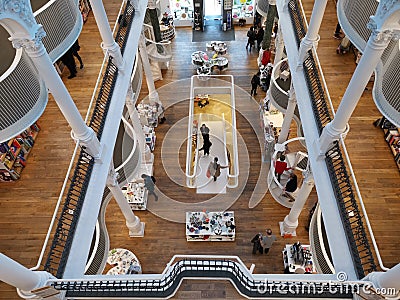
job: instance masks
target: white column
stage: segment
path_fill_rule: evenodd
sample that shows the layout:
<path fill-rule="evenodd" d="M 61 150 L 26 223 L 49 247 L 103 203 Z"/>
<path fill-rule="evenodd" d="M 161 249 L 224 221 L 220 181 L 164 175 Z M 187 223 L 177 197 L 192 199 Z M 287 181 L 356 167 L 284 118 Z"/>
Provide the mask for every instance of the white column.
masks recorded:
<path fill-rule="evenodd" d="M 102 40 L 101 46 L 104 51 L 108 50 L 110 55 L 113 57 L 114 61 L 118 68 L 121 72 L 124 68 L 125 63 L 121 53 L 119 45 L 115 41 L 109 23 L 106 12 L 104 8 L 102 0 L 90 0 L 91 5 L 92 9 Z"/>
<path fill-rule="evenodd" d="M 145 141 L 145 138 L 142 127 L 137 110 L 133 102 L 134 94 L 130 85 L 128 91 L 126 98 L 126 102 L 125 104 L 127 108 L 130 117 L 131 123 L 136 134 L 141 152 L 143 154 L 146 150 L 146 146 L 148 149 L 148 146 Z"/>
<path fill-rule="evenodd" d="M 298 226 L 298 218 L 303 208 L 305 203 L 309 196 L 314 186 L 314 181 L 313 176 L 311 171 L 306 171 L 308 172 L 304 172 L 304 177 L 302 185 L 297 195 L 296 199 L 293 203 L 293 205 L 288 215 L 286 215 L 283 222 L 280 222 L 281 236 L 296 236 L 296 229 Z"/>
<path fill-rule="evenodd" d="M 310 21 L 307 32 L 305 36 L 302 40 L 300 44 L 299 54 L 298 61 L 298 68 L 302 68 L 304 60 L 308 52 L 314 44 L 317 49 L 317 44 L 319 40 L 319 36 L 318 34 L 321 24 L 325 10 L 327 2 L 327 0 L 319 0 L 315 1 Z"/>
<path fill-rule="evenodd" d="M 288 103 L 281 130 L 280 134 L 278 138 L 278 143 L 281 144 L 286 141 L 288 136 L 291 124 L 294 114 L 294 113 L 297 103 L 296 95 L 294 89 L 293 84 L 291 84 L 291 87 L 289 91 L 289 96 Z"/>
<path fill-rule="evenodd" d="M 276 45 L 275 51 L 274 64 L 275 65 L 282 59 L 284 51 L 284 42 L 282 34 L 280 21 L 278 21 L 278 30 L 275 41 Z"/>
<path fill-rule="evenodd" d="M 93 129 L 87 126 L 82 117 L 68 91 L 57 72 L 41 40 L 45 35 L 45 33 L 41 27 L 36 32 L 34 40 L 24 36 L 22 37 L 12 36 L 10 39 L 12 42 L 14 48 L 19 48 L 23 47 L 37 69 L 39 73 L 45 82 L 46 86 L 52 94 L 56 102 L 71 128 L 72 128 L 72 137 L 86 148 L 86 152 L 96 159 L 100 159 L 102 150 L 102 146 L 98 140 Z"/>
<path fill-rule="evenodd" d="M 331 148 L 333 142 L 339 139 L 341 134 L 346 131 L 346 126 L 369 80 L 383 53 L 390 41 L 393 35 L 393 31 L 385 31 L 373 30 L 361 59 L 355 70 L 347 88 L 344 94 L 338 109 L 333 120 L 325 126 L 318 142 L 318 150 L 321 157 Z"/>
<path fill-rule="evenodd" d="M 144 232 L 145 224 L 134 214 L 123 193 L 118 183 L 117 179 L 118 173 L 116 173 L 113 164 L 111 163 L 109 172 L 107 180 L 107 186 L 110 190 L 112 194 L 119 206 L 126 220 L 126 224 L 129 230 L 129 237 L 144 237 Z"/>
<path fill-rule="evenodd" d="M 139 51 L 142 62 L 142 63 L 146 78 L 146 81 L 149 93 L 149 100 L 151 104 L 153 104 L 157 102 L 161 104 L 158 93 L 156 90 L 152 73 L 145 43 L 145 39 L 143 33 L 144 32 L 142 32 L 139 43 Z"/>
<path fill-rule="evenodd" d="M 386 289 L 395 289 L 397 293 L 397 295 L 382 295 L 387 297 L 388 298 L 398 299 L 398 298 L 400 291 L 400 264 L 398 264 L 385 272 L 373 272 L 367 275 L 364 279 L 365 280 L 370 281 L 374 284 L 375 288 L 379 288 L 382 292 L 382 288 Z"/>
<path fill-rule="evenodd" d="M 22 294 L 26 295 L 27 297 L 32 296 L 31 291 L 36 289 L 45 287 L 47 280 L 56 278 L 49 273 L 44 271 L 33 271 L 27 268 L 15 261 L 1 253 L 0 254 L 0 280 L 10 285 L 15 287 L 20 290 Z M 56 295 L 47 299 L 58 299 L 60 298 Z"/>

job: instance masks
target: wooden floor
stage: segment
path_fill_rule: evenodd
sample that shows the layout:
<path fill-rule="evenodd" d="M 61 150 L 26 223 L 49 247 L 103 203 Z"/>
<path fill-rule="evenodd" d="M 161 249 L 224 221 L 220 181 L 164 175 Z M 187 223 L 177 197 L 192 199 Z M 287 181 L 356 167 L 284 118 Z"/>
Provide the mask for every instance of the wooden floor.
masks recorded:
<path fill-rule="evenodd" d="M 254 263 L 256 273 L 283 273 L 281 251 L 285 244 L 297 241 L 308 243 L 307 233 L 304 228 L 309 210 L 317 199 L 314 191 L 299 219 L 298 238 L 289 240 L 278 238 L 268 255 L 252 255 L 250 239 L 258 232 L 270 227 L 278 234 L 278 222 L 282 220 L 289 210 L 279 205 L 267 193 L 259 205 L 253 209 L 248 209 L 248 201 L 260 175 L 266 178 L 267 174 L 260 174 L 261 156 L 257 138 L 254 131 L 244 116 L 238 113 L 237 120 L 239 131 L 248 148 L 250 173 L 243 191 L 231 208 L 235 212 L 237 227 L 236 242 L 205 243 L 197 242 L 186 243 L 184 225 L 160 218 L 147 211 L 136 213 L 146 224 L 145 238 L 127 239 L 127 231 L 123 217 L 115 201 L 111 201 L 107 213 L 107 225 L 111 238 L 111 247 L 125 247 L 132 250 L 140 260 L 145 273 L 160 273 L 173 254 L 213 254 L 238 255 L 248 267 Z M 13 183 L 0 183 L 0 251 L 28 267 L 35 266 L 68 166 L 74 145 L 66 121 L 51 98 L 44 114 L 40 120 L 41 130 L 20 181 Z M 383 138 L 383 133 L 371 123 L 380 116 L 371 98 L 371 83 L 364 94 L 350 121 L 350 132 L 347 136 L 346 143 L 360 188 L 384 263 L 388 268 L 398 263 L 400 252 L 398 245 L 400 229 L 395 225 L 400 216 L 400 176 L 390 151 Z M 337 41 L 332 36 L 337 21 L 333 1 L 329 1 L 322 27 L 318 52 L 333 103 L 337 107 L 355 68 L 354 59 L 351 54 L 340 56 L 336 54 Z M 80 36 L 81 53 L 85 66 L 75 79 L 67 80 L 68 72 L 63 73 L 63 79 L 83 116 L 85 115 L 101 64 L 102 51 L 99 46 L 100 38 L 93 16 L 91 14 Z M 207 200 L 210 195 L 198 195 L 193 191 L 178 186 L 167 176 L 161 165 L 161 143 L 171 126 L 186 116 L 188 111 L 187 103 L 183 101 L 166 110 L 167 122 L 157 128 L 157 143 L 155 151 L 157 187 L 164 193 L 177 201 L 194 203 Z M 256 52 L 248 53 L 245 48 L 247 28 L 235 27 L 236 40 L 228 43 L 229 69 L 224 73 L 234 75 L 235 84 L 250 93 L 250 78 L 257 71 Z M 189 77 L 194 74 L 190 59 L 191 52 L 205 49 L 205 43 L 191 43 L 191 28 L 178 29 L 176 38 L 173 42 L 174 57 L 168 70 L 163 73 L 164 80 L 156 82 L 157 88 Z M 228 282 L 221 281 L 190 281 L 185 282 L 174 299 L 194 298 L 199 299 L 242 299 Z M 0 299 L 19 299 L 14 288 L 0 282 Z M 118 1 L 104 1 L 110 20 L 115 20 L 119 8 Z M 178 153 L 181 168 L 184 168 L 186 147 L 182 146 Z M 302 3 L 309 18 L 313 1 L 306 0 Z M 258 112 L 250 104 L 248 113 L 258 116 Z M 259 90 L 257 102 L 265 96 Z M 144 84 L 141 95 L 145 96 L 147 89 Z M 240 101 L 251 101 L 250 97 Z"/>

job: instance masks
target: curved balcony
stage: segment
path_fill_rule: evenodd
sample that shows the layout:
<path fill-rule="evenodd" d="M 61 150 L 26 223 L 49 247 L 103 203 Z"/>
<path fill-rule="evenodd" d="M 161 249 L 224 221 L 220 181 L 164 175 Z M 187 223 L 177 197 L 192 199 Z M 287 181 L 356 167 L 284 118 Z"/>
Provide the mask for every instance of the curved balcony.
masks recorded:
<path fill-rule="evenodd" d="M 0 141 L 4 141 L 16 136 L 36 121 L 42 114 L 46 106 L 48 97 L 47 90 L 43 81 L 27 55 L 23 53 L 22 49 L 16 50 L 10 47 L 11 43 L 7 39 L 9 35 L 5 30 L 0 30 L 0 40 L 8 44 L 3 51 L 7 51 L 4 56 L 5 60 L 3 64 L 6 68 L 1 71 L 0 82 L 0 89 L 1 93 L 0 98 L 1 107 L 0 118 Z M 72 45 L 79 35 L 82 27 L 82 20 L 78 4 L 78 0 L 53 0 L 46 2 L 36 1 L 32 3 L 34 9 L 36 10 L 34 15 L 38 23 L 43 25 L 46 35 L 42 40 L 44 45 L 52 60 L 55 61 Z"/>
<path fill-rule="evenodd" d="M 34 15 L 37 23 L 42 24 L 46 34 L 42 41 L 52 60 L 55 61 L 64 54 L 75 41 L 78 38 L 83 26 L 83 22 L 79 6 L 78 0 L 51 0 L 35 12 Z"/>
<path fill-rule="evenodd" d="M 375 79 L 373 93 L 373 97 L 376 105 L 380 112 L 390 121 L 397 126 L 400 126 L 400 100 L 398 91 L 400 90 L 400 81 L 398 76 L 400 53 L 397 41 L 392 40 L 384 52 L 378 65 L 375 71 Z M 344 32 L 355 46 L 363 53 L 371 32 L 367 27 L 370 15 L 375 15 L 379 3 L 375 0 L 340 0 L 337 7 L 339 21 Z"/>
<path fill-rule="evenodd" d="M 323 221 L 322 212 L 318 203 L 309 225 L 309 238 L 312 251 L 316 268 L 318 273 L 323 274 L 334 274 L 335 270 L 333 265 L 329 247 Z"/>
<path fill-rule="evenodd" d="M 277 62 L 272 71 L 270 87 L 268 92 L 270 99 L 272 103 L 280 112 L 285 113 L 288 105 L 289 97 L 289 92 L 291 84 L 291 76 L 286 74 L 286 76 L 281 74 L 284 72 L 288 72 L 290 73 L 289 66 L 287 62 L 287 58 Z M 297 136 L 303 136 L 300 116 L 299 111 L 297 106 L 296 106 L 293 117 L 296 122 L 297 126 Z"/>
<path fill-rule="evenodd" d="M 269 8 L 269 1 L 267 0 L 259 0 L 256 7 L 257 12 L 261 15 L 265 17 L 267 17 L 268 12 Z"/>
<path fill-rule="evenodd" d="M 0 78 L 0 142 L 5 141 L 14 137 L 23 131 L 35 122 L 42 114 L 47 104 L 48 98 L 48 93 L 43 81 L 39 79 L 39 73 L 28 56 L 24 53 L 22 49 L 17 49 L 14 61 L 8 70 Z"/>
<path fill-rule="evenodd" d="M 168 62 L 171 60 L 172 56 L 172 52 L 171 43 L 170 41 L 166 41 L 156 42 L 153 27 L 147 24 L 143 24 L 143 30 L 145 38 L 146 43 L 146 47 L 148 54 L 149 58 L 155 61 L 162 62 Z"/>

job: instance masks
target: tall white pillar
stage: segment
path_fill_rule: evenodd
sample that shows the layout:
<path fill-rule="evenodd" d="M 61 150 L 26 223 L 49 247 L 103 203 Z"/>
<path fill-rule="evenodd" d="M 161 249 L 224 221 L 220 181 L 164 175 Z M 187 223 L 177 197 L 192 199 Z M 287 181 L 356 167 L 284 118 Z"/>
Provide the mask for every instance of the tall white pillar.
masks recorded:
<path fill-rule="evenodd" d="M 146 81 L 149 93 L 149 100 L 151 104 L 158 103 L 161 105 L 161 101 L 160 101 L 158 93 L 156 90 L 152 73 L 148 56 L 145 42 L 145 38 L 143 32 L 142 32 L 139 43 L 139 51 L 142 62 L 142 63 L 146 78 Z"/>
<path fill-rule="evenodd" d="M 278 31 L 275 40 L 275 50 L 274 65 L 276 65 L 281 59 L 282 61 L 284 50 L 284 42 L 282 34 L 280 21 L 278 21 Z"/>
<path fill-rule="evenodd" d="M 278 143 L 281 144 L 286 141 L 288 136 L 291 124 L 294 114 L 294 113 L 297 103 L 296 95 L 294 89 L 293 85 L 292 83 L 289 92 L 289 97 L 285 115 L 284 114 L 284 118 L 280 134 L 278 138 Z"/>
<path fill-rule="evenodd" d="M 145 162 L 149 159 L 146 154 L 150 155 L 151 153 L 150 149 L 146 143 L 145 141 L 145 137 L 138 113 L 138 112 L 133 102 L 134 93 L 133 92 L 131 87 L 130 85 L 126 98 L 126 102 L 125 104 L 127 108 L 130 117 L 131 123 L 136 134 L 137 140 L 138 138 L 138 143 L 142 154 L 144 154 Z"/>
<path fill-rule="evenodd" d="M 145 224 L 140 221 L 139 217 L 134 214 L 123 193 L 118 183 L 117 179 L 118 173 L 116 173 L 113 164 L 111 163 L 109 172 L 107 180 L 107 186 L 110 190 L 112 194 L 119 206 L 126 220 L 126 224 L 129 230 L 129 237 L 144 237 L 144 232 Z"/>
<path fill-rule="evenodd" d="M 308 198 L 314 186 L 314 179 L 311 171 L 309 170 L 304 173 L 304 177 L 302 185 L 299 191 L 291 209 L 288 215 L 285 217 L 283 222 L 280 222 L 281 235 L 286 237 L 289 236 L 296 236 L 296 229 L 298 226 L 298 219 L 306 201 Z"/>
<path fill-rule="evenodd" d="M 331 148 L 333 142 L 339 139 L 341 134 L 345 132 L 347 124 L 368 82 L 384 51 L 395 34 L 400 34 L 400 27 L 398 23 L 396 23 L 397 29 L 389 24 L 381 24 L 374 15 L 367 27 L 372 30 L 372 32 L 360 61 L 357 66 L 354 73 L 344 94 L 338 109 L 333 120 L 325 126 L 318 142 L 318 150 L 321 157 Z M 400 19 L 400 5 L 398 5 L 398 18 L 391 18 L 396 20 Z M 379 7 L 386 1 L 381 1 L 378 7 L 377 15 L 383 15 L 379 13 Z M 386 27 L 390 29 L 385 29 Z"/>
<path fill-rule="evenodd" d="M 101 0 L 89 0 L 91 4 L 92 9 L 102 40 L 101 46 L 104 51 L 108 50 L 119 70 L 123 71 L 125 63 L 123 58 L 121 52 L 119 45 L 115 41 L 109 23 L 105 9 Z"/>
<path fill-rule="evenodd" d="M 395 295 L 387 295 L 383 294 L 382 296 L 384 296 L 387 298 L 399 299 L 400 291 L 400 263 L 385 272 L 373 272 L 367 275 L 364 280 L 370 281 L 374 284 L 375 288 L 379 288 L 382 292 L 384 289 L 389 292 L 388 289 L 392 289 L 389 291 L 395 291 L 398 293 Z"/>
<path fill-rule="evenodd" d="M 14 48 L 19 48 L 23 47 L 26 52 L 31 59 L 41 76 L 45 82 L 46 86 L 53 95 L 56 102 L 71 128 L 72 128 L 72 137 L 86 148 L 86 152 L 96 159 L 100 159 L 102 150 L 102 147 L 93 129 L 87 126 L 82 117 L 68 91 L 57 72 L 41 40 L 46 35 L 41 25 L 36 32 L 34 40 L 26 36 L 19 36 L 15 35 L 10 37 Z"/>
<path fill-rule="evenodd" d="M 307 32 L 305 36 L 302 40 L 300 44 L 299 55 L 297 64 L 298 68 L 302 68 L 304 60 L 306 56 L 308 51 L 312 48 L 313 44 L 317 49 L 317 44 L 319 40 L 319 36 L 318 34 L 321 24 L 325 10 L 327 2 L 327 0 L 318 0 L 315 1 Z"/>
<path fill-rule="evenodd" d="M 32 295 L 31 291 L 41 288 L 46 287 L 47 280 L 56 278 L 49 273 L 44 271 L 33 271 L 27 268 L 15 261 L 1 253 L 0 254 L 0 280 L 10 285 L 15 287 L 21 291 L 21 294 L 25 295 L 31 299 Z M 45 299 L 61 299 L 56 295 Z M 57 291 L 53 290 L 55 294 L 58 294 Z"/>

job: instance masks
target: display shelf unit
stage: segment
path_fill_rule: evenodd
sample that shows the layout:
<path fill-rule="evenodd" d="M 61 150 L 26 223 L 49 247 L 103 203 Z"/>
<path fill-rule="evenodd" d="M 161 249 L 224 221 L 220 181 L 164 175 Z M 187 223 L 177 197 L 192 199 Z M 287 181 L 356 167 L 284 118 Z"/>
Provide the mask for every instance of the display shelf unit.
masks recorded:
<path fill-rule="evenodd" d="M 132 210 L 146 210 L 147 206 L 148 192 L 144 185 L 144 180 L 142 179 L 135 179 L 134 181 L 130 182 L 124 186 L 122 188 L 123 193 L 129 204 Z"/>
<path fill-rule="evenodd" d="M 308 273 L 316 273 L 315 267 L 312 256 L 311 249 L 311 245 L 302 245 L 298 242 L 292 245 L 287 244 L 282 252 L 285 271 L 289 273 L 301 273 L 299 274 Z"/>
<path fill-rule="evenodd" d="M 137 105 L 137 109 L 142 126 L 143 125 L 149 126 L 152 127 L 157 127 L 158 125 L 158 109 L 156 105 L 147 104 L 143 103 L 141 103 Z"/>
<path fill-rule="evenodd" d="M 268 161 L 271 153 L 274 151 L 274 146 L 278 139 L 281 129 L 283 122 L 283 114 L 275 109 L 274 107 L 268 107 L 268 103 L 264 102 L 260 107 L 260 111 L 261 127 L 263 128 L 264 136 L 264 151 L 263 160 Z"/>
<path fill-rule="evenodd" d="M 154 128 L 150 126 L 145 126 L 147 125 L 143 126 L 143 130 L 145 138 L 145 141 L 146 143 L 149 147 L 151 151 L 154 151 L 156 140 L 156 136 Z"/>
<path fill-rule="evenodd" d="M 384 117 L 383 117 L 379 119 L 378 119 L 374 124 L 382 129 L 384 133 L 384 137 L 394 157 L 395 163 L 396 163 L 399 170 L 400 172 L 400 127 L 397 127 L 391 123 Z"/>
<path fill-rule="evenodd" d="M 39 125 L 35 123 L 28 128 L 19 135 L 14 138 L 0 144 L 0 182 L 14 181 L 19 179 L 22 171 L 25 167 L 27 158 L 34 144 L 36 138 L 40 129 Z"/>
<path fill-rule="evenodd" d="M 160 25 L 161 37 L 162 40 L 164 41 L 168 41 L 172 40 L 175 36 L 175 27 L 172 25 L 167 26 L 165 25 Z"/>
<path fill-rule="evenodd" d="M 234 216 L 234 211 L 216 212 L 210 212 L 204 211 L 202 212 L 186 212 L 186 235 L 187 241 L 234 241 L 236 228 Z"/>

